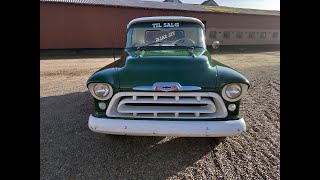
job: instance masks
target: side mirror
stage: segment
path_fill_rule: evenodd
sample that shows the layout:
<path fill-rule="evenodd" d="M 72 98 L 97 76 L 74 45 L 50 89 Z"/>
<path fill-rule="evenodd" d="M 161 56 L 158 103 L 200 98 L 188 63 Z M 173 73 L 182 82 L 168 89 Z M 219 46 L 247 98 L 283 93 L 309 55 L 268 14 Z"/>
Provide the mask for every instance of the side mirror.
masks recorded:
<path fill-rule="evenodd" d="M 213 41 L 212 45 L 213 49 L 215 49 L 219 48 L 220 42 L 218 41 Z"/>

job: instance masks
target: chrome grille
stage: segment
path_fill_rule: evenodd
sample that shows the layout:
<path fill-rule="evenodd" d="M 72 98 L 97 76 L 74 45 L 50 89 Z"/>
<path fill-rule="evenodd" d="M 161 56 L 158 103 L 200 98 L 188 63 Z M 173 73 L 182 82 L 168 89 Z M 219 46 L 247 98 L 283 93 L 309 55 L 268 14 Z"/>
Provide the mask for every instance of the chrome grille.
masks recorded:
<path fill-rule="evenodd" d="M 210 92 L 121 92 L 114 95 L 108 107 L 106 112 L 107 116 L 111 117 L 134 118 L 159 118 L 182 119 L 202 119 L 219 118 L 223 118 L 227 116 L 227 112 L 226 108 L 222 99 L 218 94 Z"/>

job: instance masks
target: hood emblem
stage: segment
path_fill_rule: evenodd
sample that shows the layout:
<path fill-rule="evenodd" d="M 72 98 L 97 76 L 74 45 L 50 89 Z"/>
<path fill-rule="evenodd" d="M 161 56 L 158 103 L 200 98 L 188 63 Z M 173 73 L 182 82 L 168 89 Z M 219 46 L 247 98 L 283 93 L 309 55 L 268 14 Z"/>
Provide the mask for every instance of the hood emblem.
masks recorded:
<path fill-rule="evenodd" d="M 179 86 L 175 85 L 171 86 L 166 85 L 162 86 L 163 85 L 159 85 L 155 87 L 154 90 L 157 91 L 163 91 L 167 92 L 172 91 L 179 91 L 180 90 Z"/>
<path fill-rule="evenodd" d="M 158 83 L 154 83 L 153 86 L 138 86 L 133 88 L 133 90 L 150 91 L 162 91 L 166 92 L 173 91 L 187 91 L 200 90 L 201 88 L 202 87 L 192 86 L 181 86 L 179 83 L 175 82 L 156 82 Z"/>

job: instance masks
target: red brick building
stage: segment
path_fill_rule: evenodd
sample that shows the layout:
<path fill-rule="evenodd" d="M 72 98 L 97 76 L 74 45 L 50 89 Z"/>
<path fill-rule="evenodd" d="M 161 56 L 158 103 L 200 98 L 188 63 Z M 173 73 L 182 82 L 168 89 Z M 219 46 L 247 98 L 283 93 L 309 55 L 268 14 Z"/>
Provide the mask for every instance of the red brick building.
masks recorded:
<path fill-rule="evenodd" d="M 195 17 L 203 21 L 206 27 L 206 37 L 207 45 L 211 44 L 213 40 L 219 40 L 222 45 L 245 45 L 268 44 L 280 44 L 280 12 L 276 11 L 233 8 L 214 6 L 209 6 L 185 4 L 181 4 L 135 0 L 125 1 L 127 0 L 40 0 L 40 49 L 66 49 L 89 48 L 124 48 L 126 39 L 126 26 L 128 22 L 137 17 L 154 16 L 182 16 Z"/>

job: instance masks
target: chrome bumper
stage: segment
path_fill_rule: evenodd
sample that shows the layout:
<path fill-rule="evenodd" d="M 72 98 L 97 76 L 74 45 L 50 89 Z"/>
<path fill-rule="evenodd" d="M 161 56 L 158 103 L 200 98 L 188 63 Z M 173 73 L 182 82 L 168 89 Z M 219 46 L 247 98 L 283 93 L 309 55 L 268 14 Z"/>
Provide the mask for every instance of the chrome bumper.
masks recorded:
<path fill-rule="evenodd" d="M 188 121 L 166 120 L 133 120 L 119 119 L 97 118 L 91 115 L 90 115 L 88 123 L 89 128 L 94 132 L 106 134 L 128 135 L 141 136 L 164 136 L 187 137 L 221 137 L 232 136 L 240 134 L 246 130 L 246 126 L 245 122 L 243 118 L 237 120 L 221 121 Z"/>

